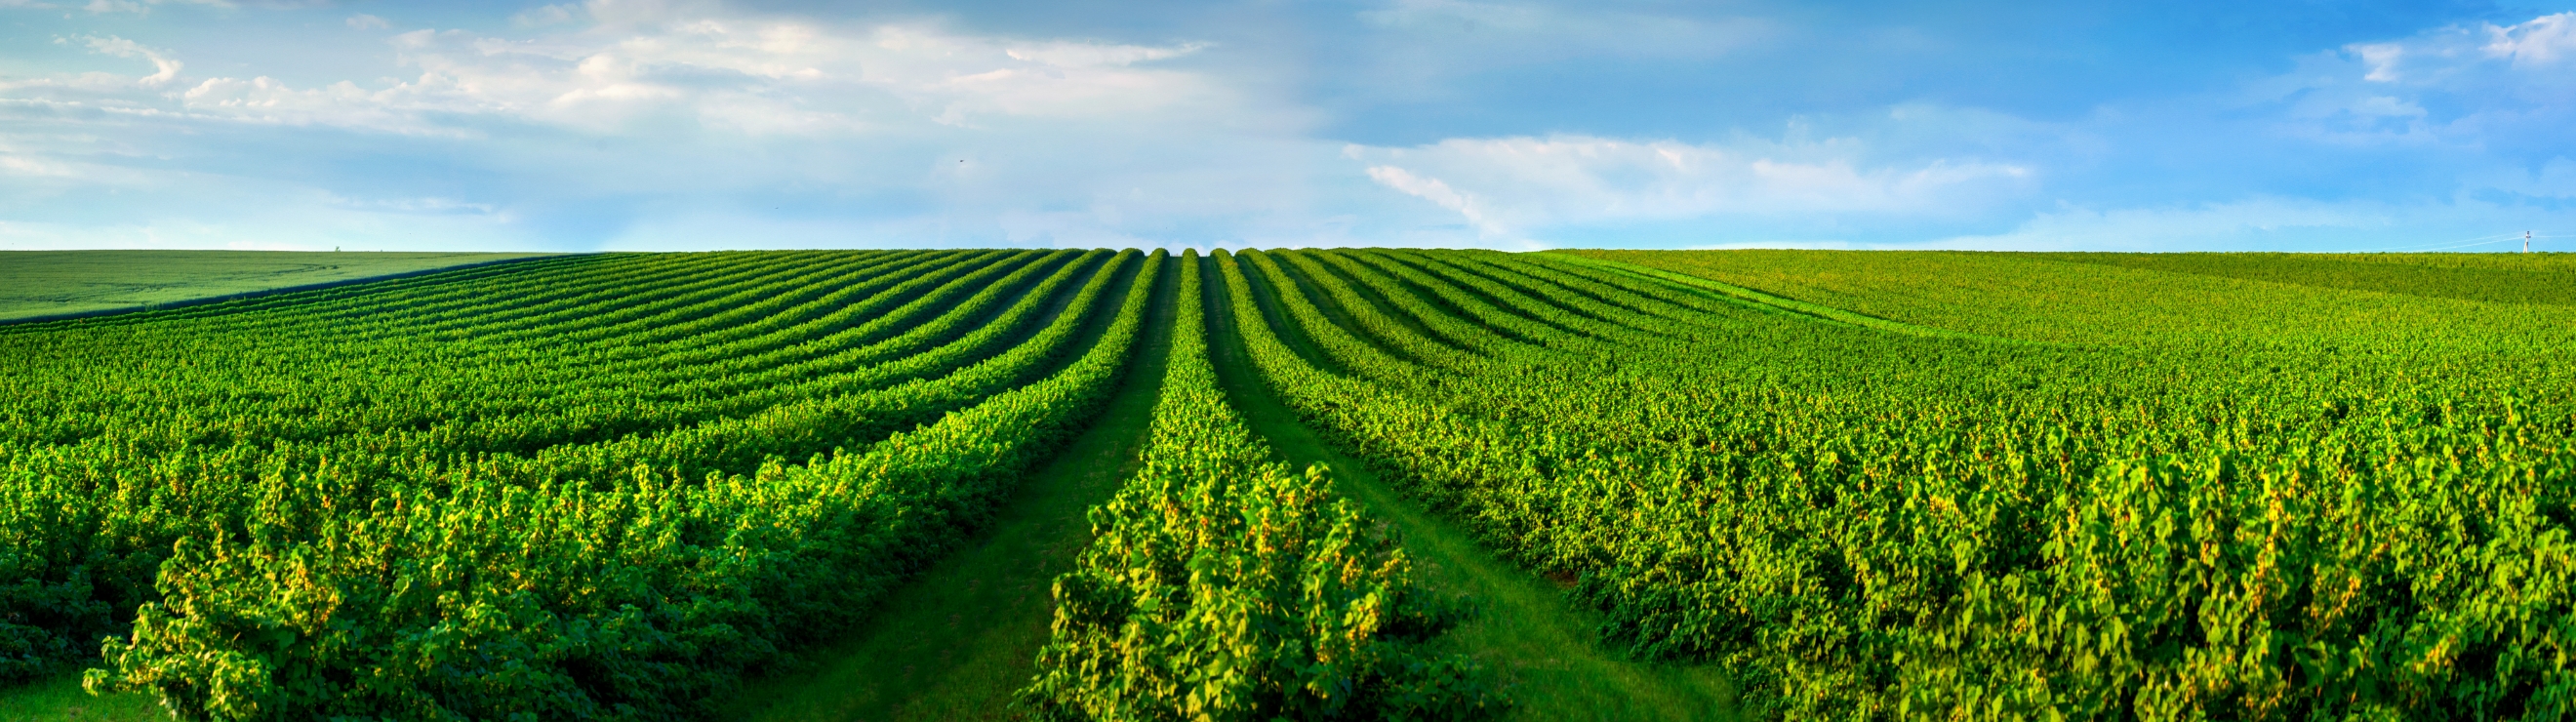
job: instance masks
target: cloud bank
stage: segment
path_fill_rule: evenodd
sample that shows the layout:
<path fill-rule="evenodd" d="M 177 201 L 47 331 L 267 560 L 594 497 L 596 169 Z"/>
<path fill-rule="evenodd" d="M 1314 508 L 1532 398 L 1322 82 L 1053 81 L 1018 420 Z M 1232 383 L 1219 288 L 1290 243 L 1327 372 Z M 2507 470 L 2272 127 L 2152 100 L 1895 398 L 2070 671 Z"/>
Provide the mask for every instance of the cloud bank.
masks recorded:
<path fill-rule="evenodd" d="M 1523 249 L 1571 245 L 2334 250 L 2476 236 L 2513 227 L 2576 231 L 2576 13 L 2460 21 L 2276 52 L 2272 71 L 2216 73 L 2198 87 L 2111 94 L 2085 108 L 1979 99 L 1976 90 L 2013 77 L 1883 86 L 1836 63 L 1940 63 L 1974 49 L 1936 27 L 1788 6 L 1693 12 L 1666 6 L 1395 0 L 1342 8 L 1216 5 L 1157 17 L 1009 22 L 1036 9 L 780 12 L 716 4 L 599 0 L 506 11 L 294 8 L 102 1 L 85 8 L 22 2 L 0 9 L 40 34 L 0 83 L 0 247 L 197 246 L 595 249 L 826 246 L 1107 245 L 1111 246 L 1436 245 Z M 1683 83 L 1734 84 L 1743 102 L 1713 106 L 1674 94 Z M 1870 38 L 1867 53 L 1816 53 L 1817 37 Z"/>

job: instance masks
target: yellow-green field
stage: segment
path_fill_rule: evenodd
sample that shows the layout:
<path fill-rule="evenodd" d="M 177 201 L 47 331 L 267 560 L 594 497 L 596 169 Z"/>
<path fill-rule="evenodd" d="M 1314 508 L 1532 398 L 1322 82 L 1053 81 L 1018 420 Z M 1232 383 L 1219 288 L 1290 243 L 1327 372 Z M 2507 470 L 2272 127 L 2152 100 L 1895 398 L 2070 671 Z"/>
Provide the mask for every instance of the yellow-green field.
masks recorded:
<path fill-rule="evenodd" d="M 0 251 L 0 321 L 140 308 L 204 298 L 377 277 L 536 255 L 505 253 L 336 252 L 99 250 L 91 251 Z"/>

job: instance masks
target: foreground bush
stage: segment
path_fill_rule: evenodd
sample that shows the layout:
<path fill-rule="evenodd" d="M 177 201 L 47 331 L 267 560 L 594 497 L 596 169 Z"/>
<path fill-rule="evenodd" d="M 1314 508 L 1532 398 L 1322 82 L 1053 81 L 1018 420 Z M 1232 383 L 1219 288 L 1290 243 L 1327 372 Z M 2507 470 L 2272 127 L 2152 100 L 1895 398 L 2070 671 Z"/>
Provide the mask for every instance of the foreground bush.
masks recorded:
<path fill-rule="evenodd" d="M 1096 539 L 1053 587 L 1057 602 L 1052 639 L 1039 655 L 1039 674 L 1020 696 L 1039 718 L 1054 720 L 1172 720 L 1471 719 L 1490 716 L 1503 706 L 1472 663 L 1424 650 L 1421 644 L 1455 622 L 1455 608 L 1436 605 L 1415 585 L 1410 561 L 1389 536 L 1338 495 L 1320 465 L 1299 474 L 1276 460 L 1227 402 L 1208 359 L 1196 258 L 1184 258 L 1178 326 L 1141 470 L 1091 516 Z"/>

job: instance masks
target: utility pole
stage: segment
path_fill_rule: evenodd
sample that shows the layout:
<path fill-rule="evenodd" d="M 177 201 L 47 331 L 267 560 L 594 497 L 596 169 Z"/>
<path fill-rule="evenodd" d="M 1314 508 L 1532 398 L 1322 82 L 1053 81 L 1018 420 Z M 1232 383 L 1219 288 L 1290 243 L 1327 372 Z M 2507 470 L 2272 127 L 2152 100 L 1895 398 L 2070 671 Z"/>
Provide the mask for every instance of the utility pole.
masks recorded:
<path fill-rule="evenodd" d="M 2532 236 L 2532 232 L 2527 230 L 2525 234 L 2523 252 L 2526 253 L 2530 252 L 2530 241 Z"/>

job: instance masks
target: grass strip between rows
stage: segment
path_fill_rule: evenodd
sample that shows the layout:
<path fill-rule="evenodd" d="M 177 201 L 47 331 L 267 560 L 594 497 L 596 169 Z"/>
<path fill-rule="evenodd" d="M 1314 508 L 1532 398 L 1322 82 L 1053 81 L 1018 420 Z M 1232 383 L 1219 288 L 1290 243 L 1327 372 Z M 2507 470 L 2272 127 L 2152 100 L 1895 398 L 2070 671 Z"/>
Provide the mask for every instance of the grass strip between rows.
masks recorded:
<path fill-rule="evenodd" d="M 183 538 L 160 577 L 165 600 L 139 609 L 132 637 L 107 645 L 108 668 L 89 673 L 92 690 L 150 689 L 184 717 L 232 720 L 366 716 L 514 719 L 652 719 L 704 715 L 746 672 L 779 660 L 782 649 L 849 625 L 887 591 L 980 527 L 1015 480 L 1080 430 L 1114 391 L 1137 337 L 1156 273 L 1141 273 L 1097 344 L 1061 372 L 855 454 L 696 484 L 672 482 L 643 472 L 611 489 L 466 482 L 439 493 L 395 491 L 366 500 L 277 480 L 263 508 L 341 510 L 296 525 L 255 515 L 248 537 Z"/>
<path fill-rule="evenodd" d="M 1415 587 L 1411 562 L 1382 525 L 1369 523 L 1354 504 L 1340 498 L 1323 466 L 1297 472 L 1275 458 L 1227 402 L 1208 355 L 1198 258 L 1193 253 L 1183 259 L 1174 341 L 1141 470 L 1090 515 L 1095 537 L 1072 571 L 1056 579 L 1053 638 L 1038 656 L 1038 673 L 1020 697 L 1041 720 L 1169 720 L 1478 719 L 1504 708 L 1478 669 L 1458 656 L 1426 652 L 1421 644 L 1454 625 L 1462 609 L 1433 600 Z"/>

